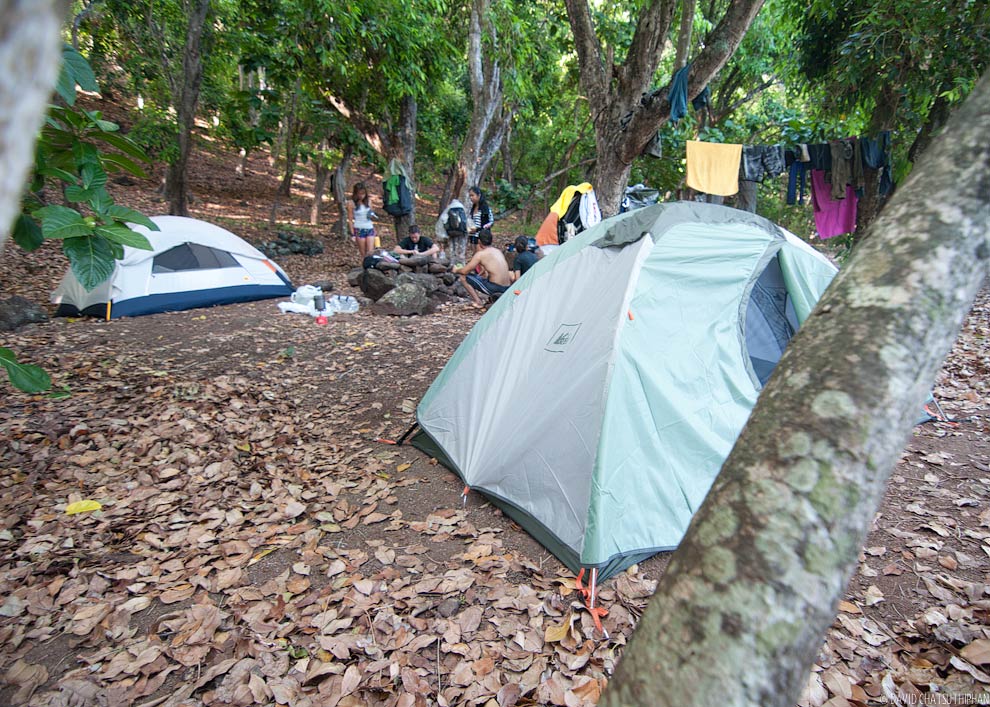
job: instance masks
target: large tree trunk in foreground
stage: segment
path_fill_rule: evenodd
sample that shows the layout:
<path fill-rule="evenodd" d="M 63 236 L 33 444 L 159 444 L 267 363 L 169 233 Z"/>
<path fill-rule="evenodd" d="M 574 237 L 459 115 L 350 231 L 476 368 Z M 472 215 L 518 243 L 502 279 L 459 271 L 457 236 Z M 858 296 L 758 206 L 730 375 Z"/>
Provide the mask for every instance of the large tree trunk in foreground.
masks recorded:
<path fill-rule="evenodd" d="M 0 4 L 0 91 L 0 179 L 0 252 L 3 247 L 15 217 L 19 213 L 20 199 L 34 161 L 35 138 L 42 124 L 49 99 L 57 78 L 61 59 L 59 50 L 61 42 L 59 33 L 69 2 L 60 0 L 14 0 Z"/>
<path fill-rule="evenodd" d="M 669 76 L 661 89 L 650 89 L 677 2 L 673 0 L 650 0 L 640 11 L 634 36 L 625 60 L 621 65 L 614 64 L 611 50 L 604 52 L 596 33 L 588 0 L 565 0 L 579 61 L 580 79 L 594 121 L 597 161 L 593 181 L 603 216 L 612 216 L 618 212 L 634 159 L 639 156 L 660 127 L 670 116 L 668 93 Z M 720 22 L 704 40 L 704 49 L 693 59 L 688 82 L 688 100 L 696 97 L 732 56 L 765 0 L 731 0 Z"/>
<path fill-rule="evenodd" d="M 852 571 L 886 484 L 939 367 L 990 267 L 990 89 L 990 74 L 980 83 L 871 227 L 871 235 L 855 248 L 852 257 L 789 347 L 670 564 L 602 700 L 601 705 L 750 705 L 790 707 L 796 703 Z"/>
<path fill-rule="evenodd" d="M 183 76 L 180 92 L 176 99 L 179 153 L 176 159 L 169 167 L 166 176 L 165 197 L 169 204 L 169 213 L 173 215 L 188 216 L 188 182 L 187 168 L 193 140 L 192 132 L 199 99 L 203 68 L 202 61 L 202 43 L 207 14 L 210 6 L 210 0 L 196 0 L 189 12 L 185 46 L 183 58 Z"/>

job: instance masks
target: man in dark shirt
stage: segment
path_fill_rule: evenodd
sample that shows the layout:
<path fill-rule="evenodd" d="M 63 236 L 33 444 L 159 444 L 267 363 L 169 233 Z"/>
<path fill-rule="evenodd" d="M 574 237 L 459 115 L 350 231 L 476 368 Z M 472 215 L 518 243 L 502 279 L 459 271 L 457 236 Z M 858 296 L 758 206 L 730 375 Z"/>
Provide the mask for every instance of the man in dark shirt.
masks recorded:
<path fill-rule="evenodd" d="M 527 238 L 523 236 L 518 236 L 514 242 L 514 246 L 516 254 L 514 260 L 512 272 L 510 274 L 511 281 L 514 282 L 527 272 L 537 261 L 537 255 L 529 250 L 529 242 Z"/>
<path fill-rule="evenodd" d="M 409 227 L 409 236 L 401 241 L 393 251 L 400 256 L 399 263 L 415 270 L 428 265 L 440 251 L 439 246 L 429 238 L 421 235 L 418 226 L 414 224 Z"/>

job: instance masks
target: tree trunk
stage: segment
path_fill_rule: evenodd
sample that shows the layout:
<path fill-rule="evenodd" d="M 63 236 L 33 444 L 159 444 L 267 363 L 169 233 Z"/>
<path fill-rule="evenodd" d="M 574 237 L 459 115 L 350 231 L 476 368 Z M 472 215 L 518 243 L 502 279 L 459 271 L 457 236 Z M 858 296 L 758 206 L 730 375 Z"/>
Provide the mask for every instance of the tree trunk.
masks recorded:
<path fill-rule="evenodd" d="M 650 0 L 640 11 L 633 40 L 623 64 L 615 66 L 610 55 L 604 54 L 596 33 L 588 0 L 565 0 L 579 62 L 581 85 L 588 99 L 595 130 L 597 163 L 593 181 L 603 216 L 611 216 L 618 212 L 633 160 L 639 155 L 670 115 L 667 86 L 654 90 L 650 89 L 677 3 L 673 0 Z M 694 60 L 688 82 L 688 100 L 696 97 L 732 56 L 765 0 L 731 0 L 721 20 L 704 42 L 704 48 Z"/>
<path fill-rule="evenodd" d="M 855 235 L 855 240 L 861 240 L 869 226 L 878 215 L 883 205 L 884 200 L 879 193 L 881 170 L 869 168 L 864 165 L 863 169 L 864 175 L 863 194 L 857 205 L 857 229 Z M 870 137 L 877 137 L 882 131 L 890 129 L 894 123 L 897 109 L 900 99 L 896 90 L 889 86 L 878 99 L 877 105 L 874 109 L 868 131 Z"/>
<path fill-rule="evenodd" d="M 511 150 L 511 124 L 501 145 L 502 169 L 503 178 L 510 186 L 514 186 L 514 174 Z"/>
<path fill-rule="evenodd" d="M 682 0 L 680 23 L 675 59 L 673 69 L 674 73 L 685 66 L 690 54 L 693 26 L 696 4 L 695 0 Z"/>
<path fill-rule="evenodd" d="M 497 58 L 497 34 L 494 24 L 489 20 L 490 0 L 472 0 L 469 24 L 468 59 L 473 108 L 468 131 L 461 149 L 457 169 L 458 182 L 463 177 L 461 187 L 452 193 L 464 203 L 468 203 L 467 191 L 471 186 L 480 185 L 491 160 L 500 148 L 511 121 L 511 112 L 503 108 L 503 89 L 500 64 Z M 492 43 L 490 47 L 485 46 L 485 37 Z"/>
<path fill-rule="evenodd" d="M 0 85 L 0 162 L 4 166 L 0 173 L 0 252 L 3 247 L 15 217 L 20 211 L 20 200 L 34 162 L 34 146 L 61 64 L 61 48 L 60 30 L 68 8 L 68 2 L 61 0 L 11 0 L 0 5 L 0 36 L 5 38 L 0 44 L 0 70 L 6 78 Z"/>
<path fill-rule="evenodd" d="M 341 239 L 346 239 L 349 235 L 347 231 L 347 213 L 346 209 L 347 189 L 347 177 L 350 163 L 353 156 L 354 148 L 349 144 L 345 146 L 342 158 L 334 173 L 333 186 L 333 194 L 336 202 L 338 214 L 338 231 Z"/>
<path fill-rule="evenodd" d="M 291 196 L 291 189 L 296 163 L 297 151 L 298 109 L 301 87 L 301 79 L 297 79 L 296 85 L 292 97 L 288 113 L 285 120 L 282 141 L 282 150 L 284 154 L 284 172 L 278 191 L 279 196 L 287 197 Z"/>
<path fill-rule="evenodd" d="M 322 214 L 323 196 L 327 182 L 331 174 L 330 168 L 317 160 L 315 167 L 315 173 L 314 194 L 311 207 L 310 220 L 311 225 L 318 225 Z"/>
<path fill-rule="evenodd" d="M 415 175 L 414 168 L 416 140 L 416 131 L 418 107 L 415 98 L 407 95 L 402 100 L 400 104 L 399 127 L 388 138 L 388 151 L 385 156 L 390 160 L 395 159 L 399 161 L 405 169 L 409 183 L 409 188 L 413 191 L 414 195 L 411 213 L 400 217 L 393 217 L 396 238 L 399 242 L 408 235 L 408 229 L 411 224 L 416 223 L 415 184 Z"/>
<path fill-rule="evenodd" d="M 987 74 L 920 161 L 910 178 L 897 192 L 786 351 L 716 481 L 691 524 L 627 648 L 600 705 L 751 705 L 791 707 L 798 699 L 859 554 L 886 483 L 940 365 L 990 267 L 990 78 Z"/>
<path fill-rule="evenodd" d="M 202 42 L 206 19 L 210 6 L 210 0 L 193 0 L 193 5 L 188 10 L 188 22 L 183 59 L 183 78 L 180 89 L 180 94 L 176 98 L 179 130 L 178 137 L 179 149 L 177 159 L 167 169 L 165 188 L 165 197 L 169 204 L 169 213 L 173 215 L 188 216 L 188 195 L 187 168 L 193 142 L 192 132 L 197 108 L 202 77 Z"/>

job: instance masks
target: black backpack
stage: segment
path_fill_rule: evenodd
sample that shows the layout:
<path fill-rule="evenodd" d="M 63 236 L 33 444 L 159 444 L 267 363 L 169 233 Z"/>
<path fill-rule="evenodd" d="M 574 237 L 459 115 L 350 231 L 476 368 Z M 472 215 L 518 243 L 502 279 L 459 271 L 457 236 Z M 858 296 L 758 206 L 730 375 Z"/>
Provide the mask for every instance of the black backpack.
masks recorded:
<path fill-rule="evenodd" d="M 464 209 L 459 207 L 449 208 L 447 214 L 447 220 L 445 226 L 448 236 L 454 237 L 467 235 L 467 215 Z"/>
<path fill-rule="evenodd" d="M 413 198 L 405 177 L 401 175 L 393 175 L 385 181 L 383 188 L 383 201 L 385 211 L 391 215 L 396 216 L 401 216 L 406 215 L 412 212 L 412 208 Z"/>

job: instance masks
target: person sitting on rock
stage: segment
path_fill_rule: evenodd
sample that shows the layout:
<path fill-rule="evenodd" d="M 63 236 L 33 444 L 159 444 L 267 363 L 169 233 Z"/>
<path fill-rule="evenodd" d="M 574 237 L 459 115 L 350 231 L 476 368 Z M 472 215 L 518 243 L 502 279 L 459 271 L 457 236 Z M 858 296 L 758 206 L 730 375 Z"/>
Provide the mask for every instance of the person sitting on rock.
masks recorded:
<path fill-rule="evenodd" d="M 515 239 L 514 246 L 516 254 L 514 260 L 511 275 L 511 281 L 514 282 L 527 272 L 537 261 L 537 256 L 529 248 L 529 240 L 524 236 L 520 236 Z"/>
<path fill-rule="evenodd" d="M 440 251 L 439 247 L 429 238 L 421 235 L 418 225 L 412 224 L 409 228 L 409 235 L 399 243 L 394 252 L 400 255 L 399 263 L 415 270 L 430 263 Z"/>
<path fill-rule="evenodd" d="M 511 281 L 507 262 L 501 250 L 492 246 L 492 235 L 490 230 L 482 229 L 479 233 L 479 248 L 467 264 L 454 270 L 472 300 L 473 307 L 482 308 L 484 304 L 479 296 L 480 292 L 486 299 L 502 294 L 508 287 Z M 480 269 L 484 276 L 480 275 L 475 271 Z"/>

